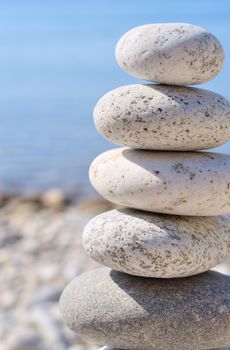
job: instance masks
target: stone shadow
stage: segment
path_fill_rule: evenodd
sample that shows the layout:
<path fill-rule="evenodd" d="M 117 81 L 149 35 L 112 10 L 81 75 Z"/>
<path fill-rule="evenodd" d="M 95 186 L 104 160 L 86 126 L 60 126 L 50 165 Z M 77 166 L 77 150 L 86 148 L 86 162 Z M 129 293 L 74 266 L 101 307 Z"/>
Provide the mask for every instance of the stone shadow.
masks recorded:
<path fill-rule="evenodd" d="M 210 315 L 214 316 L 220 314 L 220 307 L 230 311 L 230 277 L 214 271 L 210 271 L 190 277 L 177 278 L 171 279 L 150 278 L 134 276 L 113 270 L 110 270 L 110 276 L 113 282 L 124 292 L 144 309 L 147 313 L 155 318 L 158 316 L 163 317 L 181 314 L 183 320 L 189 320 L 193 319 L 195 314 L 199 315 L 203 320 L 210 319 Z"/>

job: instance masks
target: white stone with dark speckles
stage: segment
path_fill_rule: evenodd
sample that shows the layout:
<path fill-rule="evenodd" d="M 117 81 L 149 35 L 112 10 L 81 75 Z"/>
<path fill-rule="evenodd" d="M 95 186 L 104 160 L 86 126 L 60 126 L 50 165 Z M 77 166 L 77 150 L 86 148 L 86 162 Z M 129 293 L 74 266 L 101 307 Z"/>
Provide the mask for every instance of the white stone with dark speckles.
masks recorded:
<path fill-rule="evenodd" d="M 89 174 L 92 185 L 106 199 L 119 205 L 148 211 L 179 215 L 210 216 L 217 215 L 230 214 L 230 155 L 205 152 L 168 152 L 137 150 L 126 148 L 118 148 L 106 152 L 98 156 L 91 165 Z"/>
<path fill-rule="evenodd" d="M 116 58 L 119 65 L 124 71 L 131 75 L 141 79 L 167 84 L 178 85 L 197 84 L 206 82 L 214 78 L 222 68 L 224 64 L 224 51 L 219 41 L 215 36 L 204 29 L 190 24 L 178 23 L 163 23 L 159 24 L 153 24 L 143 25 L 132 29 L 122 36 L 116 47 Z"/>
<path fill-rule="evenodd" d="M 104 136 L 112 142 L 119 145 L 132 147 L 140 149 L 167 150 L 184 150 L 182 151 L 205 149 L 216 147 L 224 143 L 230 139 L 230 103 L 223 97 L 213 92 L 202 89 L 161 85 L 147 85 L 138 84 L 120 87 L 109 92 L 98 101 L 94 111 L 94 120 L 97 130 Z"/>
<path fill-rule="evenodd" d="M 224 261 L 226 257 L 230 254 L 230 216 L 203 217 L 179 216 L 158 214 L 131 209 L 120 209 L 118 210 L 112 210 L 101 214 L 92 219 L 86 226 L 83 233 L 83 244 L 86 251 L 93 259 L 100 263 L 113 269 L 133 275 L 148 277 L 166 278 L 185 277 L 204 272 Z"/>

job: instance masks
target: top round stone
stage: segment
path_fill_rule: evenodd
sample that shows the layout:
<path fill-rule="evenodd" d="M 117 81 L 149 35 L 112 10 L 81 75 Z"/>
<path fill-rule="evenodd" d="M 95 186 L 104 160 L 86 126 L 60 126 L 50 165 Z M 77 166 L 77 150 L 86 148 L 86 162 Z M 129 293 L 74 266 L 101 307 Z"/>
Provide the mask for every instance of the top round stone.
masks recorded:
<path fill-rule="evenodd" d="M 224 52 L 220 43 L 216 37 L 204 29 L 190 24 L 176 23 L 164 23 L 160 24 L 152 24 L 139 26 L 127 32 L 119 41 L 116 47 L 116 58 L 119 65 L 124 71 L 133 76 L 145 80 L 167 84 L 178 85 L 184 85 L 204 83 L 214 78 L 222 68 L 224 64 Z"/>

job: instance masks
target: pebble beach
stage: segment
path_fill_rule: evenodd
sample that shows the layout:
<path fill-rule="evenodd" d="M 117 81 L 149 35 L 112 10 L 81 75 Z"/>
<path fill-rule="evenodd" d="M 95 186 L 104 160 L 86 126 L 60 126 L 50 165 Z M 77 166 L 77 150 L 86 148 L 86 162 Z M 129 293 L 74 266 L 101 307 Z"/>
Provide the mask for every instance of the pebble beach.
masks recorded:
<path fill-rule="evenodd" d="M 70 203 L 57 190 L 48 192 L 43 196 L 34 198 L 10 197 L 2 196 L 0 212 L 0 265 L 1 269 L 0 282 L 0 350 L 95 350 L 94 346 L 87 345 L 64 326 L 60 317 L 58 303 L 61 293 L 65 285 L 76 276 L 97 266 L 95 262 L 87 256 L 82 247 L 81 234 L 83 227 L 93 216 L 113 207 L 111 204 L 99 198 L 90 198 L 82 200 L 78 203 Z"/>

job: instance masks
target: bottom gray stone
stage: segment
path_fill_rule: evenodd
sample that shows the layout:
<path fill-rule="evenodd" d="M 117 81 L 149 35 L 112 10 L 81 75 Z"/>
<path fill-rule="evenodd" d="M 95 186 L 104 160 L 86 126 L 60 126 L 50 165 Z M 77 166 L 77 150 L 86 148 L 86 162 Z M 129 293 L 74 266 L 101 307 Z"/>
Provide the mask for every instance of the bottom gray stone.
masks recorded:
<path fill-rule="evenodd" d="M 99 346 L 106 344 L 112 348 L 136 350 L 163 350 L 167 349 L 174 350 L 186 350 L 217 349 L 225 346 L 230 343 L 230 277 L 214 271 L 210 271 L 190 277 L 166 280 L 154 278 L 148 278 L 133 276 L 105 268 L 100 268 L 80 276 L 72 281 L 65 289 L 61 297 L 60 306 L 62 316 L 66 324 L 76 333 L 80 335 L 85 339 Z"/>
<path fill-rule="evenodd" d="M 100 349 L 97 350 L 126 350 L 124 349 L 112 348 L 107 346 L 103 346 L 105 347 L 101 347 Z M 210 350 L 230 350 L 230 346 L 225 347 L 216 349 L 207 349 Z M 171 350 L 169 349 L 163 349 L 166 350 Z M 146 349 L 141 349 L 144 350 Z M 206 350 L 205 348 L 204 350 Z"/>
<path fill-rule="evenodd" d="M 126 350 L 124 349 L 113 348 L 105 346 L 99 349 L 97 350 Z M 230 350 L 230 348 L 228 345 L 227 347 L 215 349 L 208 349 L 211 350 Z M 168 350 L 170 349 L 166 349 L 164 350 Z M 141 349 L 144 350 L 146 349 Z"/>

